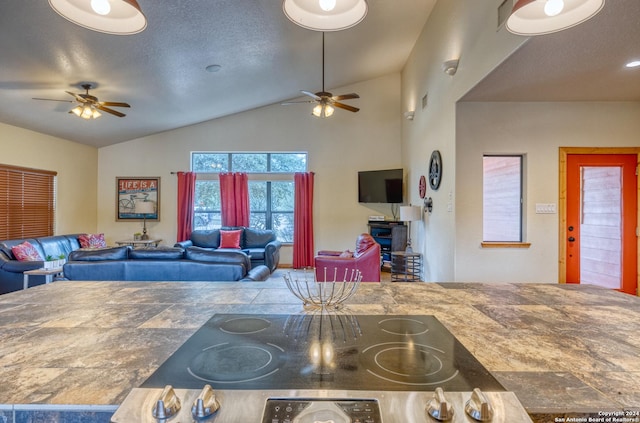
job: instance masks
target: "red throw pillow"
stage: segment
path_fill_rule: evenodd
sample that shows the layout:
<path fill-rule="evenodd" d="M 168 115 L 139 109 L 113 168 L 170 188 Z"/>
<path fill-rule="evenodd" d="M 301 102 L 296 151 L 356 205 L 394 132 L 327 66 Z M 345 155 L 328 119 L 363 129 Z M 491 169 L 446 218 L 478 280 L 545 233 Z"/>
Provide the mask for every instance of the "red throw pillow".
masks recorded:
<path fill-rule="evenodd" d="M 220 230 L 220 246 L 219 248 L 240 249 L 240 238 L 243 230 Z"/>
<path fill-rule="evenodd" d="M 103 232 L 100 234 L 81 234 L 78 238 L 81 248 L 103 248 L 107 247 Z"/>
<path fill-rule="evenodd" d="M 376 242 L 372 236 L 366 233 L 362 233 L 358 238 L 356 244 L 356 249 L 353 257 L 358 257 L 375 244 Z"/>
<path fill-rule="evenodd" d="M 15 246 L 11 247 L 12 252 L 18 261 L 43 261 L 43 259 L 33 245 L 26 241 L 22 243 Z"/>

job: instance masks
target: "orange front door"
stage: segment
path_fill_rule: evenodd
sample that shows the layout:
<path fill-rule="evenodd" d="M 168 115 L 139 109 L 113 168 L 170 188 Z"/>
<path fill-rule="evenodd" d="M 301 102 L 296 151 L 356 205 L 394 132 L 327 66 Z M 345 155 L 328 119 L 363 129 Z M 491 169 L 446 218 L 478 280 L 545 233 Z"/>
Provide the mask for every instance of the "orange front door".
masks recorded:
<path fill-rule="evenodd" d="M 592 284 L 618 290 L 635 295 L 637 286 L 637 246 L 636 233 L 637 211 L 637 178 L 636 174 L 637 154 L 567 154 L 567 185 L 566 270 L 566 283 Z"/>

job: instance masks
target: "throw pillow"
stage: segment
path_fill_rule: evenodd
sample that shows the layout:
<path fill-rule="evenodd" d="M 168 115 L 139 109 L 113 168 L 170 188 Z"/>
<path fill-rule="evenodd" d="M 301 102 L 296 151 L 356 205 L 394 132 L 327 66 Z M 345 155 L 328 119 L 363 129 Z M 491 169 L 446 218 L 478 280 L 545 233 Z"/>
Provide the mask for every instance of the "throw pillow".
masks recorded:
<path fill-rule="evenodd" d="M 78 238 L 81 248 L 103 248 L 107 247 L 103 232 L 100 234 L 81 234 Z"/>
<path fill-rule="evenodd" d="M 33 245 L 27 241 L 22 243 L 15 246 L 11 247 L 12 252 L 18 261 L 43 261 L 43 259 Z"/>
<path fill-rule="evenodd" d="M 353 258 L 353 252 L 349 251 L 350 250 L 346 250 L 340 254 L 339 257 L 344 258 Z"/>
<path fill-rule="evenodd" d="M 220 232 L 220 248 L 240 249 L 240 238 L 243 230 L 231 230 L 227 231 L 222 229 Z"/>

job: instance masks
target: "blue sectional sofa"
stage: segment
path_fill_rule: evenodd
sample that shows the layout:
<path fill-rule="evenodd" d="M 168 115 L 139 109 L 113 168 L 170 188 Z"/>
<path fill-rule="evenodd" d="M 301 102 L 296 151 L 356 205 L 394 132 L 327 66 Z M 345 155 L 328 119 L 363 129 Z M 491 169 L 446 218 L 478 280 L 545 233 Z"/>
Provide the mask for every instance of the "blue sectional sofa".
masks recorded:
<path fill-rule="evenodd" d="M 63 267 L 64 279 L 71 280 L 158 281 L 262 281 L 268 279 L 270 273 L 267 267 L 263 265 L 252 267 L 248 256 L 240 251 L 210 251 L 195 247 L 185 249 L 173 247 L 145 248 L 133 248 L 123 246 L 96 250 L 78 250 L 71 253 L 67 262 Z"/>
<path fill-rule="evenodd" d="M 252 266 L 265 265 L 272 272 L 277 268 L 280 258 L 280 254 L 281 242 L 276 239 L 275 233 L 271 230 L 262 230 L 245 227 L 224 227 L 220 229 L 210 230 L 197 230 L 193 231 L 189 240 L 176 243 L 175 247 L 186 248 L 195 246 L 210 250 L 222 251 L 227 249 L 220 249 L 220 230 L 243 230 L 240 239 L 240 251 L 248 255 L 250 258 Z M 239 251 L 237 250 L 227 250 L 230 251 Z"/>
<path fill-rule="evenodd" d="M 26 239 L 20 239 L 0 241 L 0 294 L 16 291 L 23 288 L 23 272 L 30 270 L 38 269 L 44 266 L 43 261 L 18 261 L 13 254 L 11 247 L 18 245 L 26 241 L 33 245 L 43 258 L 50 256 L 57 258 L 61 255 L 68 257 L 70 253 L 80 248 L 78 237 L 82 234 L 72 234 Z M 39 285 L 45 283 L 45 276 L 31 276 L 29 280 L 29 286 Z"/>

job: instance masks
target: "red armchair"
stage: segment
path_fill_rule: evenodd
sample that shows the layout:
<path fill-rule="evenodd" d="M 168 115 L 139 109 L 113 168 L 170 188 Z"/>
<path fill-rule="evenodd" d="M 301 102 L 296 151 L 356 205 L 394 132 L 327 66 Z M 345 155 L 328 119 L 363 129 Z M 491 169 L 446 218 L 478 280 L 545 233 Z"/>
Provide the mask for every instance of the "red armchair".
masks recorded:
<path fill-rule="evenodd" d="M 356 250 L 352 253 L 348 251 L 343 252 L 339 251 L 319 251 L 315 259 L 316 280 L 333 282 L 335 277 L 336 281 L 341 282 L 345 277 L 345 271 L 347 271 L 347 279 L 351 278 L 351 269 L 358 269 L 362 274 L 362 282 L 380 282 L 380 246 L 368 233 L 363 233 L 358 238 L 356 245 Z"/>

